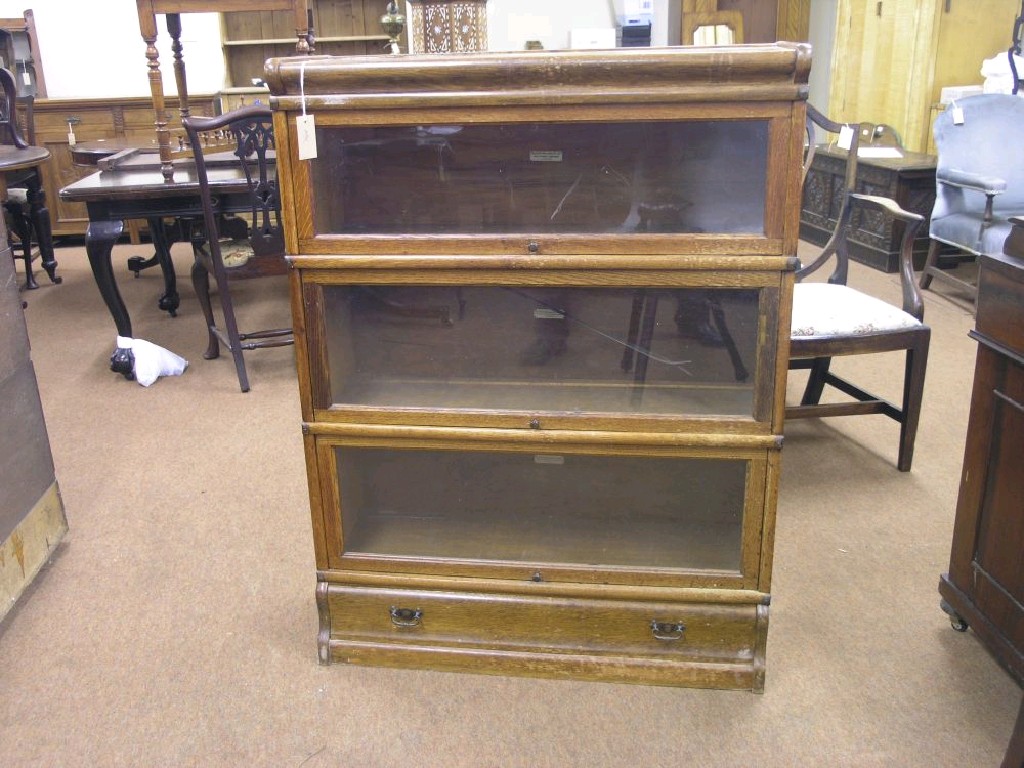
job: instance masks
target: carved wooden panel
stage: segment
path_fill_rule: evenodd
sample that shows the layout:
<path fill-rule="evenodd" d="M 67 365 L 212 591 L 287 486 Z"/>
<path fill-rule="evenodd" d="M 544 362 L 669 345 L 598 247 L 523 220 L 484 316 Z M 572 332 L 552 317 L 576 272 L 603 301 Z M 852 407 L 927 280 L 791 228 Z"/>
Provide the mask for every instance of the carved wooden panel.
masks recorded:
<path fill-rule="evenodd" d="M 423 53 L 460 53 L 487 50 L 486 0 L 412 0 L 411 32 L 414 52 Z"/>
<path fill-rule="evenodd" d="M 926 221 L 919 231 L 914 243 L 914 263 L 919 268 L 922 264 L 929 244 L 927 219 L 930 215 L 935 199 L 934 166 L 926 162 L 927 156 L 906 153 L 906 167 L 900 167 L 902 161 L 861 161 L 858 165 L 857 192 L 893 198 L 906 209 L 926 217 Z M 844 188 L 845 154 L 819 148 L 807 176 L 803 192 L 800 237 L 814 244 L 823 245 L 833 233 L 840 211 Z M 849 241 L 851 258 L 886 272 L 895 272 L 898 267 L 898 253 L 904 226 L 880 211 L 869 211 L 854 207 L 850 222 Z"/>

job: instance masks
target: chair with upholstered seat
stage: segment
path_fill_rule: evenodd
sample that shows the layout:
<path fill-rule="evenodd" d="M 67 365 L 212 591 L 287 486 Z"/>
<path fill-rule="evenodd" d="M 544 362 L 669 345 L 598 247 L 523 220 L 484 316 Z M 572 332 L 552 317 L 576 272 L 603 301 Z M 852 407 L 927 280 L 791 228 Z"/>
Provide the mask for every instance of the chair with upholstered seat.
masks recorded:
<path fill-rule="evenodd" d="M 923 217 L 903 210 L 891 199 L 855 193 L 859 126 L 853 125 L 840 213 L 833 235 L 815 260 L 798 271 L 794 292 L 789 369 L 808 369 L 810 373 L 799 405 L 786 407 L 786 419 L 848 415 L 884 414 L 901 424 L 897 465 L 900 471 L 910 470 L 921 407 L 931 330 L 923 323 L 923 305 L 912 271 L 913 237 Z M 899 307 L 848 286 L 849 266 L 847 234 L 854 212 L 858 207 L 893 217 L 904 226 L 900 254 L 902 299 Z M 870 354 L 905 350 L 902 402 L 895 405 L 830 370 L 833 357 Z M 830 120 L 808 105 L 808 146 L 813 148 L 815 128 L 838 134 L 845 126 Z M 836 265 L 825 283 L 805 280 L 834 259 Z M 821 402 L 826 384 L 853 399 L 837 402 Z"/>
<path fill-rule="evenodd" d="M 976 286 L 943 268 L 942 246 L 951 246 L 963 255 L 1002 254 L 1004 243 L 1011 230 L 1010 217 L 1024 214 L 1024 158 L 1019 149 L 1024 136 L 1024 99 L 1007 94 L 992 93 L 964 98 L 950 105 L 934 122 L 934 136 L 938 157 L 936 173 L 936 199 L 929 225 L 930 246 L 920 281 L 921 288 L 928 289 L 935 278 L 964 292 L 973 300 L 976 295 Z"/>
<path fill-rule="evenodd" d="M 57 263 L 54 254 L 50 218 L 46 204 L 40 167 L 51 156 L 47 148 L 35 145 L 33 110 L 33 96 L 18 97 L 15 77 L 9 70 L 0 68 L 0 87 L 2 91 L 0 102 L 0 169 L 3 179 L 3 201 L 13 253 L 19 250 L 25 266 L 25 287 L 29 289 L 39 288 L 33 273 L 33 261 L 37 254 L 52 283 L 58 284 L 62 281 L 56 274 Z M 27 138 L 23 136 L 19 123 L 19 106 L 23 107 L 22 119 L 25 125 Z"/>
<path fill-rule="evenodd" d="M 207 324 L 208 344 L 204 357 L 209 360 L 218 357 L 221 343 L 228 347 L 234 361 L 241 391 L 246 392 L 250 389 L 243 353 L 258 348 L 283 346 L 294 343 L 290 327 L 241 332 L 229 284 L 235 280 L 285 274 L 287 267 L 279 196 L 273 159 L 273 134 L 270 107 L 255 104 L 212 118 L 188 117 L 183 122 L 194 155 L 204 214 L 202 230 L 193 239 L 194 262 L 191 277 Z M 219 174 L 231 169 L 240 170 L 239 177 L 245 180 L 244 190 L 231 190 L 232 199 L 244 199 L 248 212 L 240 216 L 224 215 L 215 199 L 209 176 L 213 164 Z M 210 290 L 210 275 L 215 280 L 223 323 L 218 325 L 213 311 Z M 216 156 L 206 144 L 211 135 L 215 136 Z"/>

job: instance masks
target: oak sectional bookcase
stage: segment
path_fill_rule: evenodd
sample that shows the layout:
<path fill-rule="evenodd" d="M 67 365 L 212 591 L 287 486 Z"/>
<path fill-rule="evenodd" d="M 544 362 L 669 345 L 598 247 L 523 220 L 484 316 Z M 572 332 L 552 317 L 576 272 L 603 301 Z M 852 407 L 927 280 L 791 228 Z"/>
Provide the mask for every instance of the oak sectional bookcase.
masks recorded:
<path fill-rule="evenodd" d="M 299 382 L 317 569 L 320 661 L 755 690 L 763 689 L 791 298 L 797 238 L 808 47 L 781 45 L 269 60 L 266 73 L 274 107 L 278 170 L 287 227 Z M 316 159 L 299 160 L 301 114 L 314 115 Z"/>

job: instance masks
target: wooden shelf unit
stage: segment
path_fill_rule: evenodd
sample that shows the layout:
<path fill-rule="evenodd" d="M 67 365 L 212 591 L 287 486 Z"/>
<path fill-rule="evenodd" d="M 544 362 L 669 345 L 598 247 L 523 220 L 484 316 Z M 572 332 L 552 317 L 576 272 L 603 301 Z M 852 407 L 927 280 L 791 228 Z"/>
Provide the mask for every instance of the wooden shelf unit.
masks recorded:
<path fill-rule="evenodd" d="M 692 48 L 321 59 L 268 61 L 289 254 L 300 395 L 317 571 L 320 661 L 755 690 L 763 690 L 790 313 L 800 205 L 800 167 L 809 48 L 784 44 L 717 49 Z M 299 161 L 296 119 L 304 111 L 299 82 L 302 67 L 305 111 L 316 115 L 317 159 Z"/>
<path fill-rule="evenodd" d="M 294 25 L 289 11 L 271 11 L 262 13 L 236 12 L 222 14 L 222 41 L 225 56 L 228 82 L 231 86 L 247 87 L 252 85 L 252 80 L 263 78 L 265 61 L 271 57 L 290 56 L 295 47 Z M 375 0 L 307 0 L 313 22 L 315 55 L 368 55 L 385 53 L 384 47 L 388 40 L 381 27 L 380 18 L 386 3 Z M 404 32 L 400 42 L 403 50 L 408 50 Z"/>

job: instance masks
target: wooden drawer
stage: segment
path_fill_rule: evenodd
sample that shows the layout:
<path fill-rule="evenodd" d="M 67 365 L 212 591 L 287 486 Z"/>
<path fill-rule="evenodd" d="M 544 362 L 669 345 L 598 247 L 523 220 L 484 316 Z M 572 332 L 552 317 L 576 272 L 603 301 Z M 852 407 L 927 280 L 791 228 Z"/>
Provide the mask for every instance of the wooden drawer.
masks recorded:
<path fill-rule="evenodd" d="M 1011 352 L 1024 357 L 1024 309 L 1021 304 L 1022 284 L 1022 271 L 1017 260 L 1010 256 L 1001 254 L 983 256 L 979 279 L 976 324 L 976 331 Z"/>
<path fill-rule="evenodd" d="M 605 680 L 759 689 L 762 681 L 764 635 L 767 628 L 767 607 L 753 604 L 722 604 L 545 597 L 491 593 L 395 589 L 322 584 L 318 596 L 321 613 L 321 661 L 394 666 L 422 666 L 499 674 L 530 674 L 580 677 Z"/>
<path fill-rule="evenodd" d="M 70 105 L 63 109 L 55 109 L 51 111 L 44 111 L 37 108 L 34 114 L 34 123 L 37 134 L 50 133 L 67 138 L 68 130 L 68 118 L 74 118 L 78 120 L 75 124 L 75 134 L 80 140 L 82 131 L 90 131 L 105 135 L 112 133 L 115 127 L 115 122 L 110 108 L 101 108 L 84 109 Z"/>

